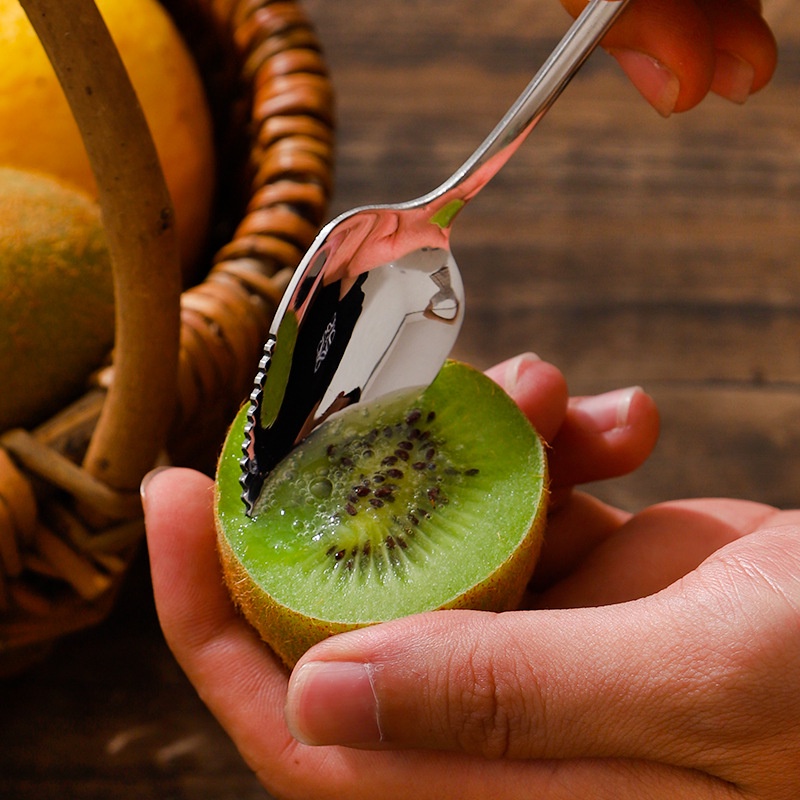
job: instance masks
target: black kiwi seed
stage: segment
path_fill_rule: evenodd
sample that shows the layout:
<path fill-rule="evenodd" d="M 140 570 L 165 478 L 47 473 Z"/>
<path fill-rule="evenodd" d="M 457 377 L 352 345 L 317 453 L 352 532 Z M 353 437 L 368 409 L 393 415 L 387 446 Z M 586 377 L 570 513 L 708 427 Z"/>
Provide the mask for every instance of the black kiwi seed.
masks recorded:
<path fill-rule="evenodd" d="M 433 506 L 435 506 L 438 504 L 447 504 L 447 498 L 443 495 L 439 491 L 438 487 L 432 487 L 427 490 L 427 494 L 428 498 Z"/>
<path fill-rule="evenodd" d="M 351 516 L 355 516 L 357 514 L 357 510 L 353 504 L 349 502 L 345 505 L 345 509 L 347 513 Z"/>
<path fill-rule="evenodd" d="M 430 411 L 427 416 L 426 418 L 428 422 L 432 422 L 436 417 L 436 412 L 434 411 Z"/>
<path fill-rule="evenodd" d="M 402 479 L 404 474 L 401 469 L 393 468 L 386 471 L 388 477 L 396 479 Z"/>
<path fill-rule="evenodd" d="M 471 468 L 466 470 L 464 474 L 468 476 L 474 476 L 479 474 L 480 470 L 477 468 Z"/>
<path fill-rule="evenodd" d="M 413 409 L 406 417 L 405 422 L 410 425 L 414 423 L 421 418 L 422 414 L 421 410 L 417 409 Z"/>
<path fill-rule="evenodd" d="M 390 535 L 388 536 L 387 536 L 385 541 L 386 545 L 389 550 L 393 550 L 396 544 L 395 539 Z"/>
<path fill-rule="evenodd" d="M 427 465 L 426 463 L 427 462 L 419 461 L 412 464 L 413 469 L 420 471 L 426 469 Z"/>
<path fill-rule="evenodd" d="M 353 493 L 359 497 L 367 496 L 370 492 L 369 486 L 362 484 L 363 485 L 356 486 Z"/>
<path fill-rule="evenodd" d="M 398 458 L 403 461 L 409 461 L 409 455 L 407 451 L 403 449 L 398 449 L 394 451 L 394 455 Z"/>
<path fill-rule="evenodd" d="M 382 461 L 382 465 L 391 465 L 396 464 L 398 460 L 397 456 L 390 456 L 385 457 Z"/>
<path fill-rule="evenodd" d="M 405 440 L 398 443 L 398 448 L 409 451 L 413 449 L 413 444 L 409 441 Z"/>
<path fill-rule="evenodd" d="M 388 485 L 384 485 L 374 490 L 375 497 L 382 498 L 386 497 L 392 494 L 392 487 Z"/>
<path fill-rule="evenodd" d="M 337 561 L 341 561 L 344 557 L 346 555 L 346 551 L 343 549 L 337 551 L 334 555 L 334 559 Z"/>
<path fill-rule="evenodd" d="M 372 506 L 378 508 L 383 507 L 384 503 L 380 498 L 371 498 L 369 501 Z"/>

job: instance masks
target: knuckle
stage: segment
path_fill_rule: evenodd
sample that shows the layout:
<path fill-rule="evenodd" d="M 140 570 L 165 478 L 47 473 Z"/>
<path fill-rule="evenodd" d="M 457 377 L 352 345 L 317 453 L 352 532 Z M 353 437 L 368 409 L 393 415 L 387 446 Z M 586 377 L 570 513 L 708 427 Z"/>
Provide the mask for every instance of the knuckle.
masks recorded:
<path fill-rule="evenodd" d="M 451 671 L 451 707 L 454 718 L 447 721 L 449 728 L 454 731 L 459 748 L 464 752 L 494 759 L 524 757 L 529 749 L 527 744 L 531 731 L 530 695 L 534 689 L 529 671 L 520 666 L 520 659 L 514 658 L 510 647 L 500 656 L 495 648 L 482 647 L 479 642 Z"/>

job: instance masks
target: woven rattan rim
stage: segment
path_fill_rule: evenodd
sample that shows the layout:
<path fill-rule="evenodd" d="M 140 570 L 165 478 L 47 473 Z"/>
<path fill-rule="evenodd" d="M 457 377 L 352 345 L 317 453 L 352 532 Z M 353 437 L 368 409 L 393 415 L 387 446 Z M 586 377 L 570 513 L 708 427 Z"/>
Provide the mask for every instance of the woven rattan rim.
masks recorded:
<path fill-rule="evenodd" d="M 191 41 L 210 90 L 224 111 L 220 142 L 246 157 L 231 160 L 237 178 L 231 181 L 224 211 L 239 207 L 213 256 L 204 281 L 181 294 L 176 407 L 159 459 L 206 468 L 212 464 L 226 425 L 247 395 L 269 324 L 287 279 L 323 222 L 330 194 L 333 168 L 333 92 L 318 39 L 300 3 L 284 0 L 163 0 L 180 24 L 191 26 Z M 94 624 L 108 615 L 118 586 L 144 533 L 137 491 L 116 489 L 84 467 L 84 460 L 119 365 L 116 361 L 94 378 L 85 395 L 33 430 L 14 429 L 0 434 L 0 673 L 11 671 L 62 635 Z"/>

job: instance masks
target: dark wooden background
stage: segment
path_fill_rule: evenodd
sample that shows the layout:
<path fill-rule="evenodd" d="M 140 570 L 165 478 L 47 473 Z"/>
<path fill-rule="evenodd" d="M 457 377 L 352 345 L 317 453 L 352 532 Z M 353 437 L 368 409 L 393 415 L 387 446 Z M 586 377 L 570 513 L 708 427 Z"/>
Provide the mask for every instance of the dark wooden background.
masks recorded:
<path fill-rule="evenodd" d="M 772 85 L 741 108 L 712 98 L 695 112 L 665 121 L 644 105 L 607 55 L 598 52 L 511 163 L 458 220 L 452 242 L 467 285 L 469 309 L 456 355 L 483 366 L 529 348 L 560 365 L 576 394 L 640 383 L 658 399 L 663 415 L 663 435 L 654 458 L 636 475 L 594 488 L 603 497 L 631 508 L 678 496 L 738 495 L 786 506 L 798 504 L 796 454 L 800 447 L 800 26 L 792 0 L 765 0 L 782 48 L 781 67 Z M 395 2 L 307 0 L 325 46 L 338 93 L 340 131 L 335 212 L 366 202 L 409 199 L 434 187 L 469 155 L 529 80 L 569 21 L 556 0 L 452 0 Z M 18 800 L 45 798 L 168 800 L 248 800 L 266 797 L 183 676 L 160 638 L 143 556 L 127 579 L 119 604 L 107 623 L 62 642 L 48 661 L 0 685 L 0 795 Z"/>

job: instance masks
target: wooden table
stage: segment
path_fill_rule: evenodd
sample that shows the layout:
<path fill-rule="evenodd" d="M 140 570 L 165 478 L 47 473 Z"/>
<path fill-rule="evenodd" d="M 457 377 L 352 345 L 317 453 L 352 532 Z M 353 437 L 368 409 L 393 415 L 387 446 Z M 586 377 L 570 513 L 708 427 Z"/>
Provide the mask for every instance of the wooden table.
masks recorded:
<path fill-rule="evenodd" d="M 796 454 L 800 449 L 800 21 L 791 0 L 765 1 L 780 40 L 783 61 L 772 86 L 740 108 L 713 98 L 695 112 L 664 121 L 643 104 L 606 55 L 597 53 L 522 150 L 457 223 L 453 243 L 468 291 L 468 313 L 456 355 L 483 366 L 528 348 L 561 366 L 576 394 L 640 383 L 657 398 L 663 413 L 663 435 L 656 454 L 638 474 L 595 489 L 604 497 L 633 509 L 666 498 L 712 494 L 745 496 L 785 506 L 798 504 Z M 437 185 L 474 149 L 530 78 L 568 22 L 556 0 L 440 0 L 435 3 L 309 0 L 338 88 L 340 140 L 334 212 L 365 202 L 409 199 Z M 161 638 L 151 601 L 144 556 L 129 576 L 117 608 L 107 623 L 62 642 L 49 660 L 0 686 L 0 796 L 17 800 L 52 798 L 139 800 L 249 800 L 266 796 L 180 672 Z"/>

